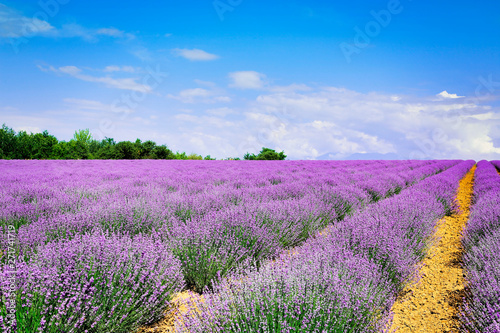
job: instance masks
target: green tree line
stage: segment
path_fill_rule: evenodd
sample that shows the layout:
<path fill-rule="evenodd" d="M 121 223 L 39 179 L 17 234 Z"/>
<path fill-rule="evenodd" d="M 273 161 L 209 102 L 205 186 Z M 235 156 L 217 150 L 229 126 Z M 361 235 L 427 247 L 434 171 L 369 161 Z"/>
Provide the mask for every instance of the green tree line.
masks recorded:
<path fill-rule="evenodd" d="M 127 141 L 116 142 L 113 138 L 106 138 L 99 141 L 93 138 L 88 129 L 75 131 L 73 139 L 66 141 L 60 141 L 46 130 L 41 133 L 28 133 L 24 131 L 17 132 L 3 124 L 0 130 L 0 159 L 171 159 L 194 160 L 216 160 L 209 155 L 204 157 L 194 153 L 189 155 L 184 152 L 174 152 L 165 145 L 159 145 L 150 140 L 142 142 L 139 138 L 135 142 Z M 265 147 L 258 155 L 246 153 L 244 160 L 259 160 L 267 159 L 274 160 L 287 158 L 283 152 L 277 153 L 273 150 Z M 239 160 L 239 158 L 227 158 L 231 160 Z"/>

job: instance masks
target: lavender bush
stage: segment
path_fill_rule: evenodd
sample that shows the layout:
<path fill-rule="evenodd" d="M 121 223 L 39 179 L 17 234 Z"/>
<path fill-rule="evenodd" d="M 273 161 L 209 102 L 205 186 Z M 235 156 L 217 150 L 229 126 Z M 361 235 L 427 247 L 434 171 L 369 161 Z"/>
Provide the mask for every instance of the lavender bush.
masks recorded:
<path fill-rule="evenodd" d="M 172 294 L 179 291 L 183 288 L 181 264 L 168 250 L 166 246 L 147 237 L 138 236 L 133 238 L 97 233 L 76 237 L 69 241 L 52 242 L 38 248 L 37 254 L 27 262 L 22 261 L 18 264 L 16 278 L 17 286 L 16 323 L 14 327 L 7 327 L 2 323 L 2 332 L 128 332 L 141 325 L 157 320 L 163 315 Z M 9 272 L 2 270 L 2 281 L 6 282 Z M 5 317 L 6 308 L 2 302 L 0 310 Z M 7 286 L 4 282 L 1 290 L 4 295 Z"/>
<path fill-rule="evenodd" d="M 467 295 L 464 301 L 465 306 L 462 315 L 464 326 L 462 330 L 466 332 L 500 332 L 500 267 L 498 263 L 500 263 L 500 213 L 498 209 L 500 205 L 500 178 L 494 166 L 500 166 L 500 161 L 489 162 L 480 160 L 476 172 L 473 204 L 470 219 L 466 228 L 463 243 L 465 250 L 463 265 L 467 275 Z"/>
<path fill-rule="evenodd" d="M 180 325 L 190 332 L 347 332 L 364 331 L 369 327 L 375 328 L 372 323 L 372 311 L 385 302 L 384 298 L 391 297 L 391 290 L 379 287 L 389 284 L 387 280 L 379 271 L 377 265 L 362 257 L 351 252 L 330 247 L 321 252 L 316 248 L 301 249 L 298 255 L 287 258 L 282 258 L 258 271 L 249 272 L 244 276 L 234 276 L 218 285 L 213 293 L 206 294 L 204 304 L 195 306 L 202 309 L 201 313 L 194 312 L 185 316 L 185 321 Z"/>

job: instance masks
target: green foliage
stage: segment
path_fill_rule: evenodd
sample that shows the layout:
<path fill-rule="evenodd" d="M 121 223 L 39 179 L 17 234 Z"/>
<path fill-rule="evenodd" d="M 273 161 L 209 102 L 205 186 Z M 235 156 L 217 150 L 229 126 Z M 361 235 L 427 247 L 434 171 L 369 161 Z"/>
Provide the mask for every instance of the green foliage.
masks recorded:
<path fill-rule="evenodd" d="M 153 154 L 156 148 L 156 143 L 150 140 L 146 141 L 142 144 L 138 138 L 136 141 L 136 145 L 141 145 L 139 146 L 140 152 L 140 157 L 143 158 L 148 159 L 152 159 L 154 158 Z"/>
<path fill-rule="evenodd" d="M 188 158 L 188 157 L 185 152 L 180 153 L 177 151 L 174 156 L 174 159 L 185 160 L 189 159 Z"/>
<path fill-rule="evenodd" d="M 75 131 L 73 139 L 76 141 L 82 142 L 83 143 L 87 145 L 89 145 L 92 140 L 92 137 L 88 128 L 86 128 L 88 129 Z"/>
<path fill-rule="evenodd" d="M 39 159 L 48 159 L 51 157 L 54 145 L 56 145 L 58 141 L 55 137 L 51 135 L 46 130 L 42 133 L 37 133 L 32 136 L 32 158 Z"/>
<path fill-rule="evenodd" d="M 70 155 L 72 159 L 89 159 L 90 157 L 90 151 L 88 143 L 84 141 L 78 140 L 70 140 L 69 143 Z"/>
<path fill-rule="evenodd" d="M 13 153 L 16 149 L 17 144 L 16 135 L 14 131 L 10 128 L 9 128 L 4 124 L 3 124 L 1 129 L 0 130 L 0 150 L 1 152 L 0 157 L 3 158 L 14 158 L 12 155 Z"/>
<path fill-rule="evenodd" d="M 100 141 L 93 138 L 88 128 L 75 131 L 71 140 L 67 141 L 60 141 L 54 136 L 49 134 L 46 130 L 41 133 L 28 133 L 24 131 L 16 132 L 4 123 L 0 129 L 0 159 L 167 159 L 190 160 L 217 160 L 209 155 L 204 156 L 194 153 L 178 152 L 174 153 L 165 145 L 157 145 L 154 141 L 148 140 L 144 142 L 137 138 L 135 142 L 125 141 L 117 142 L 112 138 L 106 137 Z M 284 160 L 287 156 L 282 152 L 278 152 L 269 148 L 263 148 L 258 155 L 246 153 L 244 160 Z M 228 160 L 240 160 L 239 157 L 225 159 Z"/>
<path fill-rule="evenodd" d="M 188 161 L 189 160 L 203 160 L 203 157 L 200 155 L 198 155 L 194 153 L 193 153 L 187 156 Z"/>
<path fill-rule="evenodd" d="M 138 159 L 140 155 L 140 151 L 137 146 L 137 145 L 129 141 L 121 141 L 116 144 L 113 148 L 114 148 L 115 158 L 118 159 Z"/>
<path fill-rule="evenodd" d="M 174 153 L 164 145 L 160 145 L 162 146 L 156 146 L 153 152 L 153 158 L 158 159 L 174 159 L 175 157 Z"/>
<path fill-rule="evenodd" d="M 58 143 L 57 139 L 46 131 L 42 133 L 29 134 L 23 130 L 16 134 L 14 130 L 4 124 L 0 130 L 0 158 L 5 159 L 47 159 L 52 158 L 54 146 Z"/>
<path fill-rule="evenodd" d="M 244 159 L 247 160 L 285 160 L 286 156 L 283 151 L 282 151 L 278 153 L 274 150 L 272 149 L 263 147 L 261 151 L 258 155 L 253 154 L 249 154 L 248 152 L 244 155 Z"/>

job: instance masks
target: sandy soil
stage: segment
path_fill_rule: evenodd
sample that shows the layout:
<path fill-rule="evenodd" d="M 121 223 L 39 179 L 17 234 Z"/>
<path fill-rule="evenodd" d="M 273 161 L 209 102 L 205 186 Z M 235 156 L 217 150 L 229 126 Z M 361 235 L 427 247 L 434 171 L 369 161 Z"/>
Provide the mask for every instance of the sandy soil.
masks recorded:
<path fill-rule="evenodd" d="M 139 333 L 169 333 L 178 332 L 175 328 L 175 320 L 181 318 L 189 312 L 188 303 L 193 302 L 199 302 L 203 300 L 203 296 L 200 295 L 191 291 L 184 291 L 177 294 L 172 299 L 170 308 L 166 311 L 165 315 L 166 316 L 159 321 L 148 326 L 142 327 L 136 332 Z"/>
<path fill-rule="evenodd" d="M 409 284 L 402 292 L 392 309 L 394 315 L 392 325 L 388 332 L 458 332 L 459 322 L 458 314 L 462 305 L 462 299 L 464 295 L 465 277 L 461 264 L 463 250 L 461 244 L 462 233 L 467 221 L 473 192 L 473 180 L 476 167 L 474 166 L 461 181 L 456 198 L 460 206 L 460 212 L 444 218 L 438 222 L 434 236 L 434 242 L 423 261 L 418 275 L 420 279 Z"/>

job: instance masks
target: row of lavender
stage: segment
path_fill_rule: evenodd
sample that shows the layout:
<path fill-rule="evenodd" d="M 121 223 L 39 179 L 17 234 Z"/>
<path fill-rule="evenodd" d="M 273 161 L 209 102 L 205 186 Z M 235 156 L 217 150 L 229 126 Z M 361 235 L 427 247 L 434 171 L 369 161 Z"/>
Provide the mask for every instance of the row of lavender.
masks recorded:
<path fill-rule="evenodd" d="M 7 249 L 7 227 L 15 227 L 19 241 L 16 274 L 6 264 L 6 256 L 2 257 L 2 291 L 0 307 L 0 326 L 6 331 L 32 332 L 91 331 L 121 332 L 158 319 L 164 312 L 171 294 L 187 286 L 201 291 L 214 277 L 227 275 L 236 268 L 259 267 L 260 263 L 290 247 L 300 244 L 319 229 L 348 215 L 383 197 L 391 196 L 414 182 L 455 165 L 459 161 L 345 162 L 221 162 L 107 161 L 92 162 L 78 161 L 43 161 L 36 163 L 21 161 L 2 161 L 0 197 L 1 249 Z M 13 296 L 16 300 L 16 319 L 14 327 L 7 322 L 7 309 Z M 14 275 L 17 293 L 9 294 L 8 281 Z"/>
<path fill-rule="evenodd" d="M 463 330 L 467 332 L 483 332 L 487 333 L 500 332 L 500 206 L 500 177 L 495 166 L 500 169 L 500 161 L 489 162 L 480 160 L 477 167 L 474 190 L 474 204 L 471 210 L 471 216 L 464 235 L 463 245 L 465 249 L 464 266 L 467 273 L 468 291 L 465 301 L 465 308 L 462 317 L 465 324 Z"/>
<path fill-rule="evenodd" d="M 460 180 L 473 165 L 475 161 L 465 161 L 442 173 L 428 178 L 403 191 L 398 195 L 369 206 L 366 210 L 330 227 L 325 236 L 311 239 L 296 249 L 292 255 L 284 254 L 274 262 L 263 267 L 241 275 L 236 274 L 216 284 L 214 291 L 206 293 L 204 302 L 196 305 L 200 312 L 194 311 L 177 324 L 187 332 L 372 332 L 383 330 L 389 319 L 388 311 L 405 282 L 414 274 L 415 265 L 422 259 L 437 220 L 448 212 L 447 206 L 452 205 Z"/>
<path fill-rule="evenodd" d="M 190 213 L 201 213 L 223 206 L 227 203 L 246 203 L 248 199 L 262 202 L 292 198 L 301 198 L 315 190 L 316 194 L 335 186 L 341 195 L 343 187 L 358 184 L 358 188 L 365 191 L 361 196 L 369 194 L 374 199 L 382 197 L 392 190 L 403 187 L 428 172 L 438 172 L 440 166 L 434 162 L 408 161 L 398 163 L 379 161 L 345 161 L 332 163 L 322 162 L 268 163 L 248 162 L 241 164 L 229 163 L 225 161 L 196 163 L 192 162 L 181 162 L 137 161 L 133 162 L 119 161 L 41 161 L 35 164 L 29 161 L 0 161 L 0 220 L 9 220 L 18 226 L 35 221 L 41 217 L 52 217 L 57 213 L 80 211 L 99 202 L 106 201 L 100 210 L 113 202 L 118 202 L 111 210 L 124 206 L 132 208 L 146 204 L 152 213 L 159 210 L 163 214 L 169 214 L 160 206 L 164 206 L 181 218 Z M 208 203 L 199 207 L 201 201 Z M 424 171 L 417 169 L 427 167 Z M 123 211 L 124 215 L 132 213 Z"/>

